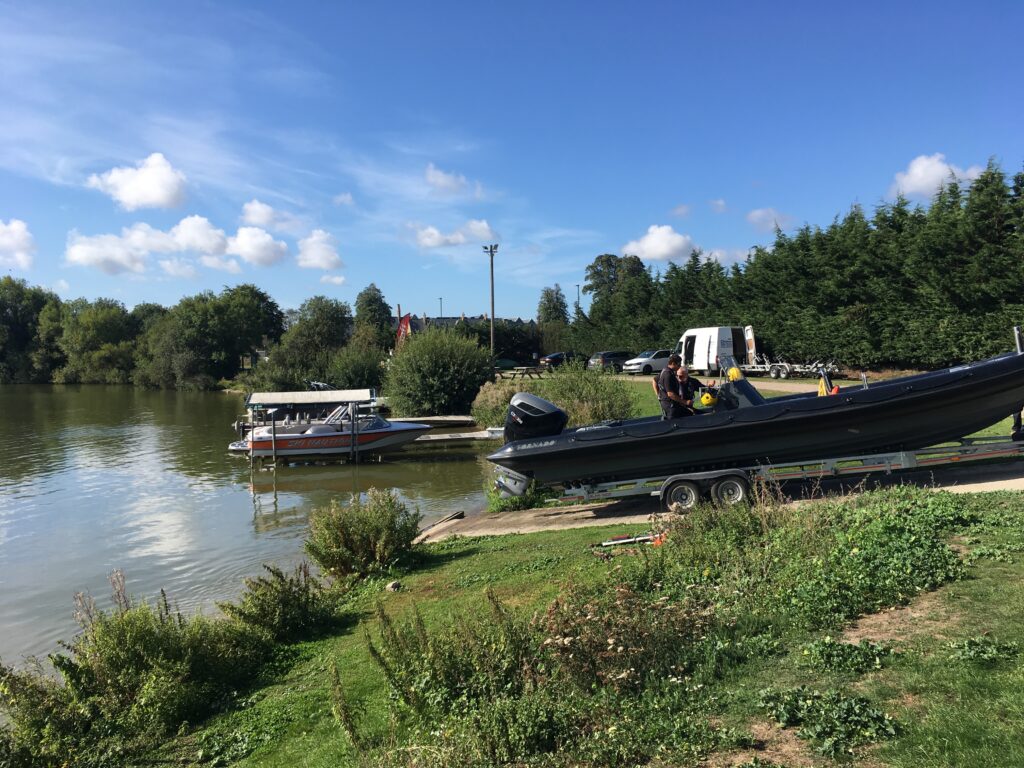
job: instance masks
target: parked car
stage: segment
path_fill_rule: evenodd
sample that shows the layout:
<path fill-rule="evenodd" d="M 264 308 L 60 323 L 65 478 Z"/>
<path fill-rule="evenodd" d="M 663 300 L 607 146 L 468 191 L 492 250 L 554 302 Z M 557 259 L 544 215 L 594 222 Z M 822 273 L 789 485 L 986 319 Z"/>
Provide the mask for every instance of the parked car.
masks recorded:
<path fill-rule="evenodd" d="M 594 353 L 590 358 L 587 367 L 592 369 L 597 368 L 610 369 L 618 372 L 622 371 L 625 362 L 633 357 L 632 352 L 622 351 L 606 351 Z"/>
<path fill-rule="evenodd" d="M 499 358 L 494 361 L 494 368 L 497 370 L 512 370 L 520 364 L 517 361 L 505 358 Z"/>
<path fill-rule="evenodd" d="M 626 361 L 622 368 L 623 372 L 631 374 L 648 374 L 660 372 L 666 367 L 671 351 L 667 349 L 660 349 L 658 350 L 649 350 L 642 352 L 634 358 Z"/>
<path fill-rule="evenodd" d="M 554 368 L 567 362 L 571 362 L 577 359 L 577 354 L 570 352 L 554 352 L 540 358 L 539 362 L 540 366 Z"/>

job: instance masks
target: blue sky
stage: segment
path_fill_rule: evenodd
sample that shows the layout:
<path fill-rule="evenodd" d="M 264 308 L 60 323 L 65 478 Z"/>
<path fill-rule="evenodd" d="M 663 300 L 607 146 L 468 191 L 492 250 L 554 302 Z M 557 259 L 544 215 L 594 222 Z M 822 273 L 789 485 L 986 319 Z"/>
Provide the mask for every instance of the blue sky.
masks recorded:
<path fill-rule="evenodd" d="M 488 311 L 487 242 L 500 243 L 495 262 L 498 316 L 533 316 L 541 288 L 559 282 L 572 302 L 587 265 L 600 253 L 636 253 L 658 270 L 699 248 L 728 264 L 771 239 L 772 226 L 826 225 L 856 201 L 870 210 L 901 190 L 922 203 L 951 172 L 968 179 L 993 156 L 1010 175 L 1024 165 L 1024 72 L 1018 38 L 1024 22 L 1022 3 L 632 3 L 237 3 L 0 3 L 0 271 L 55 290 L 62 296 L 174 303 L 182 296 L 247 281 L 260 285 L 287 309 L 318 293 L 349 301 L 371 281 L 405 311 L 452 314 Z"/>

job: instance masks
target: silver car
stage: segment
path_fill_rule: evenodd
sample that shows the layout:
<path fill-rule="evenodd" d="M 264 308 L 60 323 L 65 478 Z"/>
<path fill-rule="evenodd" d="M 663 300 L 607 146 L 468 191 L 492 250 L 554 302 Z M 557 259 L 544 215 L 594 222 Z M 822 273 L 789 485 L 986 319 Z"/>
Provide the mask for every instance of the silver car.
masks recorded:
<path fill-rule="evenodd" d="M 671 351 L 667 349 L 660 349 L 658 350 L 650 350 L 642 352 L 636 357 L 625 362 L 622 369 L 624 373 L 635 374 L 649 374 L 659 372 L 666 367 Z"/>

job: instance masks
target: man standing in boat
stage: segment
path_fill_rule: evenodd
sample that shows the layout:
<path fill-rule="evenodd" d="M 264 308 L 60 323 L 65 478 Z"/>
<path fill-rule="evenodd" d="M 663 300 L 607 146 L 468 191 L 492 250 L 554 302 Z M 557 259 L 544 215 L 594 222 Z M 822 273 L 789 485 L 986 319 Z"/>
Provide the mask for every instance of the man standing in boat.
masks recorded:
<path fill-rule="evenodd" d="M 693 415 L 695 412 L 694 406 L 696 397 L 702 385 L 698 380 L 689 376 L 687 366 L 681 363 L 676 372 L 680 395 L 684 409 L 683 415 Z"/>
<path fill-rule="evenodd" d="M 659 399 L 664 419 L 678 418 L 689 414 L 685 407 L 684 400 L 681 395 L 677 371 L 681 365 L 681 357 L 677 354 L 672 354 L 669 358 L 667 365 L 653 382 L 653 387 Z"/>

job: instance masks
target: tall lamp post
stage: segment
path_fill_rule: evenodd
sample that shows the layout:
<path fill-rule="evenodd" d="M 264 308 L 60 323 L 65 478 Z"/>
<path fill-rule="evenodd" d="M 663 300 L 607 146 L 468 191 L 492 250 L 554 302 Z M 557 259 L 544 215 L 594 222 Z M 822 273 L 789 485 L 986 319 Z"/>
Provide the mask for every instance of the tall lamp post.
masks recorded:
<path fill-rule="evenodd" d="M 438 297 L 439 303 L 439 319 L 444 317 L 443 316 L 443 297 Z"/>
<path fill-rule="evenodd" d="M 576 302 L 576 307 L 577 311 L 579 311 L 580 303 L 580 284 L 576 284 L 577 297 Z"/>
<path fill-rule="evenodd" d="M 490 309 L 490 341 L 491 355 L 493 359 L 495 348 L 494 323 L 494 256 L 498 249 L 498 244 L 492 244 L 483 247 L 484 252 L 488 253 L 490 258 L 490 296 L 491 300 Z"/>

